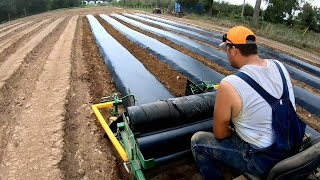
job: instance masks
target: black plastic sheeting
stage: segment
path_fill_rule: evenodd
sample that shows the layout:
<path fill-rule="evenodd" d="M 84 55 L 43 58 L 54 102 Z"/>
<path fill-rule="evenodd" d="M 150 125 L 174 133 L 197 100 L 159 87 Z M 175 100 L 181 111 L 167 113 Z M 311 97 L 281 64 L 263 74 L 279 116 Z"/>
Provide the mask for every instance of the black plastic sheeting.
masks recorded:
<path fill-rule="evenodd" d="M 211 93 L 206 93 L 176 98 L 169 99 L 164 101 L 160 101 L 148 104 L 138 106 L 134 106 L 128 107 L 127 111 L 130 122 L 130 126 L 134 133 L 143 133 L 162 130 L 163 129 L 175 127 L 194 122 L 200 121 L 204 119 L 209 118 L 213 116 L 214 103 L 216 92 L 209 92 Z"/>
<path fill-rule="evenodd" d="M 277 59 L 281 61 L 286 62 L 291 64 L 302 68 L 306 71 L 318 77 L 320 77 L 320 68 L 317 67 L 305 62 L 298 59 L 290 56 L 283 53 L 277 52 L 269 48 L 263 47 L 264 46 L 259 46 L 259 51 L 269 55 L 270 56 L 275 59 Z M 220 44 L 222 36 L 221 34 L 203 30 L 202 29 L 187 25 L 186 25 L 165 19 L 164 19 L 157 17 L 145 15 L 146 14 L 135 13 L 136 15 L 154 20 L 185 29 L 190 30 L 204 34 L 210 37 L 212 36 L 215 38 L 220 39 L 217 41 L 213 40 L 212 39 L 210 44 L 218 46 Z"/>
<path fill-rule="evenodd" d="M 88 20 L 93 34 L 95 38 L 101 54 L 106 64 L 112 75 L 112 77 L 116 85 L 117 90 L 124 96 L 129 94 L 133 94 L 138 101 L 138 104 L 142 104 L 154 102 L 160 100 L 168 99 L 173 97 L 165 87 L 148 71 L 145 68 L 132 54 L 120 44 L 110 35 L 106 31 L 100 24 L 96 18 L 91 15 L 86 15 Z"/>
<path fill-rule="evenodd" d="M 308 63 L 302 61 L 296 58 L 290 56 L 283 53 L 277 52 L 268 48 L 260 46 L 259 45 L 259 50 L 262 52 L 267 54 L 275 58 L 280 60 L 291 64 L 302 68 L 306 71 L 315 75 L 318 77 L 320 77 L 320 68 L 319 68 Z"/>
<path fill-rule="evenodd" d="M 283 64 L 288 71 L 291 77 L 292 78 L 300 81 L 313 87 L 317 89 L 320 89 L 320 80 L 319 78 L 305 72 L 301 70 L 287 64 L 283 63 Z M 270 54 L 259 50 L 259 56 L 264 59 L 274 59 L 274 57 L 271 57 Z"/>
<path fill-rule="evenodd" d="M 320 78 L 305 72 L 299 69 L 284 63 L 283 64 L 288 71 L 291 77 L 292 78 L 299 81 L 303 82 L 308 85 L 312 86 L 313 88 L 320 89 Z M 264 51 L 261 51 L 259 46 L 259 56 L 264 59 L 276 59 L 281 61 L 281 59 L 278 59 L 273 57 L 268 53 Z"/>
<path fill-rule="evenodd" d="M 320 68 L 317 67 L 302 61 L 296 58 L 290 56 L 283 53 L 277 52 L 269 48 L 263 47 L 264 46 L 259 46 L 259 51 L 266 54 L 270 56 L 274 59 L 277 59 L 281 61 L 286 62 L 291 64 L 302 68 L 306 71 L 313 74 L 318 77 L 320 76 Z M 217 46 L 221 43 L 222 34 L 221 36 L 221 34 L 203 30 L 199 28 L 193 27 L 195 26 L 186 25 L 172 21 L 165 19 L 164 19 L 157 17 L 145 15 L 146 14 L 135 13 L 136 15 L 154 20 L 168 24 L 173 26 L 182 28 L 196 32 L 198 32 L 207 35 L 209 39 L 212 35 L 212 37 L 217 38 L 217 40 L 213 39 L 210 40 L 210 44 Z M 198 40 L 202 40 L 203 38 L 202 36 L 197 38 Z M 189 37 L 194 37 L 195 39 L 196 34 L 193 34 Z M 179 30 L 180 31 L 175 31 L 184 34 L 183 31 Z M 131 16 L 131 18 L 136 18 L 133 16 Z M 143 21 L 145 19 L 138 19 Z M 153 22 L 149 21 L 147 22 L 151 23 Z M 174 29 L 169 29 L 172 30 L 176 30 Z M 129 16 L 128 14 L 125 15 Z"/>
<path fill-rule="evenodd" d="M 291 77 L 292 78 L 300 81 L 317 89 L 320 89 L 320 78 L 305 72 L 299 69 L 284 63 L 283 64 L 288 71 Z M 261 50 L 261 46 L 259 46 L 259 56 L 264 59 L 276 59 L 282 61 L 281 59 L 278 59 L 274 57 L 267 52 L 263 50 Z"/>
<path fill-rule="evenodd" d="M 147 50 L 154 55 L 160 60 L 169 65 L 175 70 L 181 73 L 186 76 L 192 81 L 197 84 L 198 84 L 204 81 L 215 84 L 220 82 L 224 76 L 208 67 L 196 60 L 168 46 L 154 39 L 143 34 L 133 30 L 127 27 L 110 17 L 105 15 L 100 15 L 103 19 L 128 38 L 132 42 Z"/>
<path fill-rule="evenodd" d="M 229 62 L 228 62 L 226 54 L 210 47 L 193 41 L 189 39 L 179 36 L 170 32 L 155 28 L 141 23 L 123 16 L 113 14 L 112 16 L 124 21 L 143 30 L 150 32 L 157 35 L 165 38 L 176 44 L 185 46 L 186 48 L 207 58 L 222 66 L 234 71 L 237 69 L 231 67 Z M 290 73 L 291 77 L 307 84 L 317 89 L 320 89 L 320 79 L 316 77 L 298 69 L 288 65 L 284 63 L 284 65 Z M 271 59 L 272 58 L 269 53 L 264 50 L 258 54 L 263 58 L 267 58 Z M 216 42 L 217 46 L 219 42 Z"/>
<path fill-rule="evenodd" d="M 123 15 L 140 21 L 149 23 L 155 25 L 161 26 L 163 28 L 168 30 L 177 32 L 186 36 L 187 36 L 191 37 L 196 38 L 201 41 L 205 42 L 209 44 L 215 45 L 216 41 L 215 42 L 215 38 L 211 38 L 205 35 L 192 31 L 177 27 L 167 24 L 160 22 L 155 21 L 147 18 L 145 18 L 131 14 L 125 13 L 123 13 Z M 221 41 L 220 42 L 221 44 Z"/>
<path fill-rule="evenodd" d="M 190 149 L 191 143 L 191 138 L 196 132 L 201 131 L 213 132 L 213 119 L 211 118 L 202 122 L 179 128 L 143 137 L 137 139 L 138 145 L 142 153 L 146 159 L 153 158 L 158 158 L 166 156 Z"/>
<path fill-rule="evenodd" d="M 153 16 L 145 15 L 146 14 L 135 13 L 135 15 L 136 15 L 147 18 L 161 22 L 178 27 L 182 28 L 196 32 L 209 36 L 212 36 L 217 38 L 221 38 L 222 35 L 221 34 L 208 31 L 207 31 L 203 29 L 188 25 L 184 24 L 169 20 Z"/>
<path fill-rule="evenodd" d="M 318 116 L 320 116 L 320 103 L 316 104 L 312 104 L 312 103 L 304 100 L 306 95 L 307 96 L 309 97 L 306 99 L 316 99 L 320 97 L 314 94 L 313 94 L 306 90 L 303 89 L 298 92 L 300 93 L 295 93 L 295 97 L 298 105 L 299 105 L 309 111 L 312 112 Z M 163 37 L 169 37 L 168 39 L 173 42 L 178 44 L 180 43 L 187 47 L 194 45 L 191 40 L 187 41 L 186 41 L 181 37 L 172 33 L 155 28 L 154 27 L 148 28 L 148 26 L 141 23 L 140 24 L 136 23 L 132 23 L 134 22 L 134 20 L 128 21 L 125 21 L 126 20 L 129 19 L 121 18 L 121 20 L 124 20 L 124 21 L 129 23 L 133 25 L 137 25 L 139 27 L 144 28 L 144 30 L 150 30 L 151 33 L 155 32 L 156 34 L 163 35 Z M 314 77 L 302 71 L 292 67 L 285 64 L 284 63 L 285 66 L 288 70 L 292 77 L 299 79 L 307 84 L 309 84 L 318 87 L 319 81 Z M 216 62 L 218 63 L 220 59 L 225 58 L 223 57 L 227 58 L 224 52 L 219 52 L 219 58 Z M 234 70 L 234 68 L 229 68 L 231 67 L 228 62 L 228 66 L 223 63 L 218 64 L 230 70 Z M 267 58 L 273 58 L 263 52 L 259 54 L 262 56 L 260 57 Z M 117 17 L 119 20 L 121 16 L 114 16 Z M 217 46 L 219 43 L 217 39 L 217 41 Z M 188 46 L 187 43 L 191 43 Z M 213 56 L 211 58 L 209 57 L 208 57 L 210 60 Z M 295 73 L 292 72 L 295 71 Z M 317 111 L 314 110 L 317 109 Z M 225 55 L 220 55 L 223 54 Z"/>
<path fill-rule="evenodd" d="M 296 68 L 289 65 L 283 63 L 286 68 L 291 76 L 291 78 L 298 80 L 307 84 L 317 89 L 320 89 L 320 78 L 314 76 Z"/>
<path fill-rule="evenodd" d="M 173 33 L 156 28 L 149 26 L 132 19 L 116 14 L 111 14 L 111 16 L 119 19 L 143 30 L 164 38 L 178 45 L 184 46 L 186 48 L 191 51 L 201 55 L 218 64 L 231 70 L 237 70 L 231 66 L 227 58 L 226 54 L 211 47 L 206 45 L 201 44 L 187 38 L 180 36 L 177 35 Z"/>
<path fill-rule="evenodd" d="M 169 30 L 171 30 L 196 39 L 201 41 L 206 42 L 217 47 L 221 44 L 222 41 L 218 39 L 208 37 L 198 33 L 194 32 L 170 25 L 145 18 L 130 14 L 124 13 L 125 16 L 139 20 L 157 25 L 159 25 Z M 305 83 L 319 90 L 320 86 L 320 80 L 319 78 L 309 74 L 294 67 L 284 64 L 288 70 L 291 76 L 295 79 Z M 274 55 L 278 53 L 270 50 L 267 50 L 266 48 L 258 47 L 262 49 L 258 51 L 261 57 L 265 57 L 266 55 L 270 58 L 275 59 L 279 59 Z M 288 63 L 288 58 L 279 58 L 280 61 L 287 61 Z M 222 64 L 218 64 L 227 68 L 231 68 L 226 65 Z M 317 71 L 317 69 L 315 66 L 312 70 Z M 313 66 L 312 65 L 308 65 L 309 69 Z M 302 64 L 304 63 L 300 63 L 298 64 Z M 235 69 L 231 69 L 229 70 L 233 70 Z M 280 56 L 283 57 L 285 56 Z M 219 61 L 222 62 L 224 61 Z M 306 67 L 308 66 L 303 66 Z"/>
<path fill-rule="evenodd" d="M 312 93 L 298 86 L 294 86 L 293 88 L 294 92 L 296 98 L 295 99 L 297 104 L 298 104 L 307 110 L 311 113 L 312 113 L 320 117 L 320 97 L 315 95 Z"/>

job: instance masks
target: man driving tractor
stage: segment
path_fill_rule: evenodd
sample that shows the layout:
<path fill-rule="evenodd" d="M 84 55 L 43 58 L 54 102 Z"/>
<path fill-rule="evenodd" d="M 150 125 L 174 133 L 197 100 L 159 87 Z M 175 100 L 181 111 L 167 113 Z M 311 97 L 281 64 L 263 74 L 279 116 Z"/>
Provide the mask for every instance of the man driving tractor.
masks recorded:
<path fill-rule="evenodd" d="M 225 77 L 221 82 L 215 99 L 214 116 L 214 124 L 213 133 L 205 132 L 198 132 L 194 134 L 191 140 L 191 146 L 193 155 L 200 172 L 204 179 L 225 179 L 223 171 L 224 167 L 232 168 L 261 177 L 267 177 L 272 167 L 280 161 L 298 152 L 300 148 L 305 130 L 306 125 L 299 119 L 295 111 L 295 100 L 291 80 L 288 72 L 282 63 L 275 60 L 259 58 L 255 34 L 249 29 L 242 26 L 236 26 L 228 31 L 223 37 L 223 41 L 230 64 L 234 67 L 240 69 L 236 74 Z"/>

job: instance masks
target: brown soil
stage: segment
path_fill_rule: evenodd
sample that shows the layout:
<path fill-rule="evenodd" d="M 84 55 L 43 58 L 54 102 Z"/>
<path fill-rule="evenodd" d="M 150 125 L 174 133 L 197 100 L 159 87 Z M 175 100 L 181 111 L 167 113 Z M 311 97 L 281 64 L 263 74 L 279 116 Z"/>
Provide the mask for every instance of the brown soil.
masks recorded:
<path fill-rule="evenodd" d="M 187 55 L 201 62 L 205 65 L 218 72 L 225 75 L 229 75 L 233 73 L 232 71 L 226 69 L 206 58 L 198 54 L 193 52 L 182 46 L 177 45 L 166 39 L 153 34 L 146 31 L 140 29 L 125 22 L 118 19 L 117 20 L 126 26 L 134 30 L 144 34 L 155 39 Z"/>
<path fill-rule="evenodd" d="M 38 33 L 42 30 L 49 24 L 53 21 L 50 20 L 46 20 L 39 23 L 35 24 L 32 26 L 23 31 L 16 34 L 15 35 L 14 37 L 6 39 L 0 43 L 0 66 L 2 62 L 4 62 L 9 55 L 14 53 L 18 48 L 29 41 L 31 37 Z"/>
<path fill-rule="evenodd" d="M 58 19 L 52 23 L 46 28 L 25 44 L 14 53 L 10 55 L 6 61 L 1 64 L 0 69 L 0 88 L 2 88 L 5 81 L 12 76 L 24 61 L 32 51 L 33 49 L 39 47 L 37 46 L 42 46 L 43 41 L 47 38 L 49 37 L 50 33 L 58 27 L 58 24 L 64 19 Z"/>
<path fill-rule="evenodd" d="M 124 47 L 138 60 L 145 66 L 148 71 L 152 74 L 176 97 L 183 96 L 185 92 L 186 84 L 186 77 L 180 73 L 177 72 L 172 68 L 168 65 L 162 62 L 154 56 L 149 53 L 148 50 L 144 49 L 137 45 L 129 41 L 125 36 L 120 33 L 98 16 L 96 17 L 110 35 L 111 35 Z"/>
<path fill-rule="evenodd" d="M 319 132 L 320 132 L 320 118 L 315 115 L 310 113 L 304 109 L 298 106 L 297 107 L 297 113 L 298 115 L 301 119 L 302 120 L 311 127 Z"/>
<path fill-rule="evenodd" d="M 14 35 L 14 33 L 21 31 L 34 24 L 34 22 L 32 21 L 30 22 L 24 23 L 9 29 L 9 30 L 2 33 L 0 33 L 0 41 L 2 41 L 2 40 L 10 37 Z"/>
<path fill-rule="evenodd" d="M 20 179 L 24 178 L 28 179 L 32 178 L 37 179 L 45 178 L 43 179 L 62 179 L 62 173 L 58 166 L 62 158 L 63 135 L 63 131 L 65 112 L 65 100 L 70 88 L 71 58 L 71 49 L 78 17 L 75 16 L 67 21 L 68 23 L 51 51 L 46 61 L 42 72 L 39 76 L 30 99 L 22 112 L 18 116 L 19 120 L 17 125 L 14 129 L 12 137 L 12 141 L 8 143 L 8 150 L 5 154 L 4 158 L 5 164 L 4 169 L 8 174 L 6 179 Z M 51 162 L 42 161 L 44 158 Z M 42 137 L 47 137 L 44 141 Z"/>
<path fill-rule="evenodd" d="M 19 25 L 23 22 L 16 22 L 18 23 L 8 24 L 10 25 L 3 24 L 3 25 L 0 29 L 0 33 L 2 33 L 6 31 L 10 30 L 10 28 L 14 28 L 14 27 Z"/>
<path fill-rule="evenodd" d="M 65 129 L 66 134 L 65 136 L 64 157 L 60 166 L 63 170 L 66 179 L 130 179 L 128 173 L 126 173 L 121 163 L 121 159 L 115 151 L 110 141 L 104 137 L 104 132 L 91 110 L 91 105 L 100 102 L 100 98 L 104 96 L 110 96 L 117 92 L 109 71 L 104 63 L 92 34 L 86 18 L 82 17 L 78 24 L 75 40 L 73 50 L 72 77 L 71 88 L 67 108 L 67 123 Z"/>
<path fill-rule="evenodd" d="M 149 179 L 152 180 L 200 180 L 202 179 L 196 168 L 195 164 L 192 158 L 188 159 L 186 159 L 174 162 L 170 164 L 158 167 L 150 172 L 146 172 L 146 176 L 151 178 Z"/>
<path fill-rule="evenodd" d="M 10 174 L 4 173 L 13 166 L 18 167 L 2 159 L 8 158 L 8 154 L 13 152 L 10 150 L 9 145 L 15 142 L 17 146 L 20 142 L 13 139 L 21 136 L 14 135 L 16 127 L 19 123 L 21 114 L 25 111 L 26 107 L 29 107 L 33 104 L 29 103 L 32 98 L 32 94 L 35 90 L 37 81 L 40 75 L 43 71 L 43 68 L 50 53 L 52 49 L 52 45 L 56 43 L 59 37 L 62 33 L 66 26 L 68 21 L 63 21 L 54 29 L 52 29 L 50 34 L 41 42 L 45 45 L 37 46 L 27 55 L 23 62 L 15 72 L 5 82 L 4 86 L 0 90 L 0 97 L 1 101 L 0 106 L 0 130 L 2 133 L 0 134 L 1 138 L 0 145 L 0 179 L 8 179 L 1 176 L 7 176 Z M 37 37 L 40 34 L 35 34 L 33 38 Z"/>

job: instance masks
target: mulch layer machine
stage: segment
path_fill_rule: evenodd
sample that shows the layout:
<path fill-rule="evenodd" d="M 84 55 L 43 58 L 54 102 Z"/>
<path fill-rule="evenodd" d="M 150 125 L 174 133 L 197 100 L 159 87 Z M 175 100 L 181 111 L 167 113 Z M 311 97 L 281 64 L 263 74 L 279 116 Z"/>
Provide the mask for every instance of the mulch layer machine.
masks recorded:
<path fill-rule="evenodd" d="M 197 85 L 188 80 L 186 91 L 186 96 L 135 106 L 135 100 L 133 95 L 128 95 L 120 99 L 116 94 L 112 97 L 102 99 L 102 103 L 91 106 L 94 112 L 109 138 L 124 162 L 125 169 L 133 175 L 134 179 L 144 180 L 146 177 L 144 172 L 162 165 L 191 156 L 190 142 L 193 134 L 199 131 L 205 131 L 212 132 L 213 126 L 212 118 L 214 105 L 215 91 L 219 85 L 212 85 L 205 83 Z M 286 179 L 297 175 L 301 178 L 315 172 L 320 163 L 320 134 L 311 128 L 307 127 L 305 138 L 301 153 L 282 161 L 273 168 L 268 178 L 271 179 Z M 108 124 L 102 115 L 100 110 L 106 108 L 112 109 L 111 112 L 112 116 L 108 119 L 112 122 Z M 119 115 L 118 107 L 123 105 L 126 111 Z M 243 173 L 243 175 L 249 179 L 258 178 L 251 175 Z"/>

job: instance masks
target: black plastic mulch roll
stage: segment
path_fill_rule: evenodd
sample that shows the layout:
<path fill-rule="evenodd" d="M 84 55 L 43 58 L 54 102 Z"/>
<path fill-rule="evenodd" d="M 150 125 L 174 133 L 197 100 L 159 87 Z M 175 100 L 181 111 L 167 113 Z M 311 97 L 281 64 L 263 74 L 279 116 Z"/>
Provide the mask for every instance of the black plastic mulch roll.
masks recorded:
<path fill-rule="evenodd" d="M 306 71 L 315 75 L 318 77 L 320 77 L 320 68 L 319 68 L 296 58 L 290 56 L 283 53 L 277 52 L 268 48 L 261 46 L 259 46 L 259 49 L 260 51 L 270 55 L 271 56 L 282 61 L 286 62 L 291 64 L 302 68 Z"/>
<path fill-rule="evenodd" d="M 152 146 L 147 145 L 149 144 L 144 144 L 140 147 L 144 148 L 142 152 L 157 151 L 155 152 L 143 154 L 147 157 L 149 158 L 153 158 L 154 156 L 157 165 L 165 164 L 165 163 L 176 160 L 186 157 L 190 156 L 191 157 L 190 141 L 193 134 L 191 136 L 187 135 L 182 135 L 178 134 L 179 137 L 183 137 L 190 142 L 188 143 L 183 140 L 183 147 L 179 145 L 180 142 L 174 141 L 170 138 L 165 137 L 164 136 L 162 140 L 163 133 L 158 133 L 160 134 L 154 134 L 151 138 L 153 139 L 139 139 L 144 143 L 154 143 L 149 141 L 155 140 L 153 141 L 157 142 L 162 143 L 160 148 L 158 144 L 152 144 L 157 147 L 159 148 L 157 149 Z M 311 128 L 312 127 L 307 126 L 306 128 L 306 132 L 310 135 L 310 139 L 311 141 L 316 139 L 320 137 L 320 133 Z M 212 132 L 213 127 L 212 123 L 214 122 L 209 120 L 208 120 L 206 125 L 204 125 L 204 129 L 200 130 L 203 131 Z M 184 149 L 180 151 L 172 150 L 171 147 L 177 147 L 178 144 L 178 149 Z M 173 134 L 173 137 L 178 131 L 170 131 L 168 132 Z M 171 154 L 167 154 L 166 151 L 168 151 L 172 152 Z M 192 129 L 194 127 L 188 126 Z"/>
<path fill-rule="evenodd" d="M 114 19 L 108 16 L 104 15 L 100 15 L 103 19 L 116 29 L 122 34 L 126 36 L 130 41 L 140 46 L 141 47 L 146 49 L 160 60 L 169 65 L 175 70 L 188 77 L 192 81 L 197 84 L 198 84 L 204 81 L 215 84 L 220 82 L 224 76 L 217 72 L 206 66 L 200 62 L 170 47 L 150 37 L 138 32 L 131 29 L 125 26 Z"/>
<path fill-rule="evenodd" d="M 145 68 L 132 54 L 119 43 L 110 35 L 106 31 L 101 25 L 95 17 L 91 15 L 87 15 L 88 20 L 93 34 L 95 38 L 101 54 L 107 66 L 111 73 L 113 79 L 116 85 L 117 90 L 124 96 L 130 93 L 132 94 L 139 100 L 138 103 L 142 104 L 154 102 L 160 100 L 171 98 L 173 97 L 165 87 L 148 71 Z M 127 102 L 125 106 L 128 106 Z"/>
<path fill-rule="evenodd" d="M 127 108 L 127 112 L 130 122 L 130 126 L 134 133 L 145 133 L 154 131 L 158 131 L 163 129 L 170 128 L 196 122 L 213 116 L 214 103 L 216 92 L 209 92 L 211 93 L 206 93 L 170 99 L 142 105 L 138 106 L 132 106 Z"/>
<path fill-rule="evenodd" d="M 203 44 L 198 43 L 192 40 L 178 35 L 170 32 L 166 31 L 150 26 L 147 25 L 121 15 L 115 14 L 111 14 L 111 16 L 119 19 L 143 30 L 154 34 L 160 37 L 162 37 L 178 45 L 184 46 L 186 48 L 191 51 L 201 55 L 224 67 L 228 68 L 230 70 L 237 70 L 231 66 L 227 58 L 226 54 L 211 47 Z"/>
<path fill-rule="evenodd" d="M 136 15 L 125 13 L 123 13 L 123 15 L 140 21 L 149 23 L 155 25 L 160 26 L 163 28 L 168 30 L 177 32 L 184 35 L 198 39 L 209 44 L 216 45 L 216 40 L 215 38 L 211 38 L 207 36 L 196 32 L 181 28 L 177 27 L 171 25 L 156 21 L 146 18 L 141 17 Z M 221 45 L 221 42 L 220 43 Z"/>
<path fill-rule="evenodd" d="M 203 29 L 188 25 L 184 24 L 169 20 L 153 16 L 150 16 L 145 14 L 137 13 L 133 13 L 136 15 L 147 18 L 154 20 L 171 25 L 182 28 L 196 32 L 209 36 L 212 36 L 217 38 L 221 38 L 222 35 L 221 34 L 208 31 L 207 31 Z"/>
<path fill-rule="evenodd" d="M 211 118 L 202 122 L 179 128 L 172 130 L 159 133 L 139 138 L 137 138 L 138 145 L 142 153 L 146 159 L 153 158 L 159 158 L 190 149 L 191 143 L 191 138 L 195 132 L 202 131 L 213 132 L 213 119 Z"/>
<path fill-rule="evenodd" d="M 192 153 L 190 148 L 189 150 L 187 150 L 179 152 L 172 154 L 171 154 L 167 156 L 160 157 L 155 159 L 155 163 L 157 167 L 158 166 L 169 164 L 167 163 L 172 162 L 183 159 L 184 158 L 188 158 L 188 157 L 192 158 Z"/>
<path fill-rule="evenodd" d="M 294 86 L 293 88 L 294 92 L 296 98 L 295 99 L 297 104 L 301 106 L 307 110 L 311 113 L 312 113 L 320 117 L 320 97 L 315 95 L 312 93 L 298 86 Z"/>

